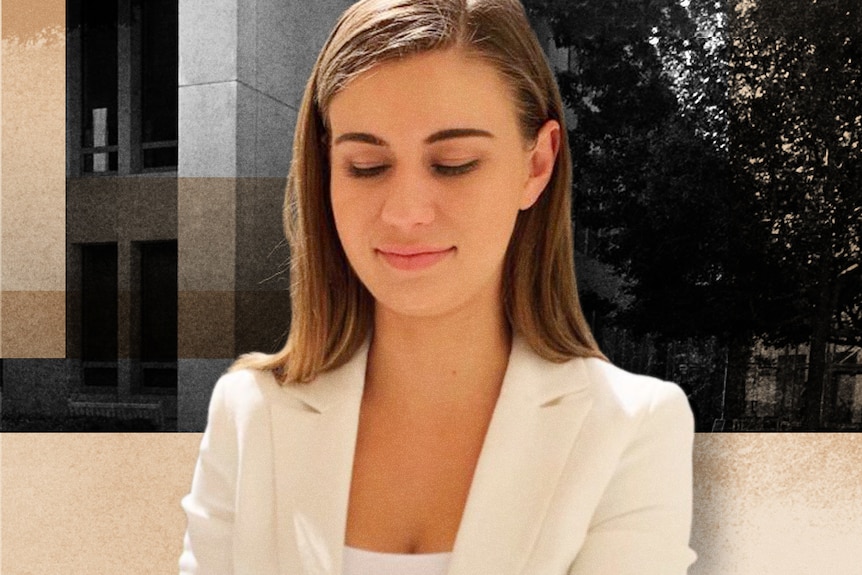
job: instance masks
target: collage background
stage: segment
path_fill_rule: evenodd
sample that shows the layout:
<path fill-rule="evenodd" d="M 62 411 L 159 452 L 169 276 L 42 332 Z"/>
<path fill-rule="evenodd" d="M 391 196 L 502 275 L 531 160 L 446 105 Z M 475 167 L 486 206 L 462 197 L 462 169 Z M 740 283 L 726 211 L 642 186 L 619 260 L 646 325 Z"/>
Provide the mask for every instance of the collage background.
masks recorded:
<path fill-rule="evenodd" d="M 0 437 L 0 573 L 11 575 L 67 573 L 175 573 L 185 522 L 179 501 L 189 488 L 200 434 L 5 434 Z M 694 445 L 695 493 L 692 545 L 701 557 L 691 574 L 776 573 L 862 574 L 859 549 L 862 533 L 862 434 L 698 434 Z M 65 214 L 55 207 L 65 205 L 65 92 L 64 3 L 50 0 L 36 4 L 22 0 L 2 1 L 2 161 L 0 175 L 0 357 L 63 358 L 65 351 Z M 11 42 L 17 28 L 31 31 L 27 44 Z"/>

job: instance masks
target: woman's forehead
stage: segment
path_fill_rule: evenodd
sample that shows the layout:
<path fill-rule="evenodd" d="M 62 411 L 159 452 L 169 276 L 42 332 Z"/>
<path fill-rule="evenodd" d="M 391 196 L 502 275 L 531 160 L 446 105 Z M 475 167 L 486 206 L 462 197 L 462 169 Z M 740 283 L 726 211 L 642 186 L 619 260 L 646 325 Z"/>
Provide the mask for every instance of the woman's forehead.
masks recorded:
<path fill-rule="evenodd" d="M 329 124 L 333 131 L 351 131 L 373 127 L 398 131 L 413 128 L 435 128 L 442 124 L 471 126 L 478 124 L 501 127 L 512 124 L 517 127 L 516 107 L 510 90 L 501 73 L 491 64 L 458 48 L 421 53 L 383 62 L 359 75 L 333 97 L 328 108 Z"/>

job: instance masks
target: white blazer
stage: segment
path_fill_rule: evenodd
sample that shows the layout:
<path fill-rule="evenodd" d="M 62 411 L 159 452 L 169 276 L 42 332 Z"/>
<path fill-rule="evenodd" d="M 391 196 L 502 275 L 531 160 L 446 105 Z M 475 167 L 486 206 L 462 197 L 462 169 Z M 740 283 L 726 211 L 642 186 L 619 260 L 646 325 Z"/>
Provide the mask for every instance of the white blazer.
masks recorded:
<path fill-rule="evenodd" d="M 515 336 L 502 387 L 479 458 L 451 557 L 448 575 L 683 575 L 696 556 L 688 546 L 691 522 L 693 417 L 685 396 L 677 385 L 629 373 L 598 359 L 575 359 L 559 365 L 542 359 L 520 338 Z M 215 385 L 190 493 L 181 501 L 189 522 L 179 563 L 181 574 L 290 575 L 341 575 L 348 497 L 368 348 L 366 344 L 349 362 L 306 385 L 280 386 L 269 373 L 247 370 L 225 374 Z"/>

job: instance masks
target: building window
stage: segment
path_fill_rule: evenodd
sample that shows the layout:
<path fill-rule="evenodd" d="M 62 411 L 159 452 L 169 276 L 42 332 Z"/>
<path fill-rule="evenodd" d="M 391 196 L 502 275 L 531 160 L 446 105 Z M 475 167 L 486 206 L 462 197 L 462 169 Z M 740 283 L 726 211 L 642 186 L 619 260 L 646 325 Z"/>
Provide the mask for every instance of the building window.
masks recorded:
<path fill-rule="evenodd" d="M 127 174 L 151 171 L 175 170 L 177 165 L 178 103 L 178 0 L 70 0 L 67 4 L 67 112 L 68 147 L 67 170 L 71 177 L 87 174 Z"/>
<path fill-rule="evenodd" d="M 141 242 L 135 244 L 139 252 L 140 272 L 140 302 L 139 306 L 140 328 L 140 385 L 145 388 L 177 388 L 177 241 L 173 241 Z"/>
<path fill-rule="evenodd" d="M 81 152 L 84 172 L 117 172 L 117 166 L 117 19 L 117 0 L 88 0 L 80 4 L 81 33 L 81 97 L 82 109 Z"/>
<path fill-rule="evenodd" d="M 141 127 L 143 169 L 175 168 L 177 163 L 178 90 L 177 86 L 178 70 L 178 0 L 139 0 L 141 8 L 141 48 L 139 61 L 141 65 Z"/>
<path fill-rule="evenodd" d="M 83 371 L 83 385 L 94 387 L 117 387 L 117 358 L 118 354 L 117 335 L 118 300 L 117 261 L 117 243 L 107 244 L 86 244 L 81 246 L 82 277 L 81 304 L 82 322 L 81 331 Z"/>

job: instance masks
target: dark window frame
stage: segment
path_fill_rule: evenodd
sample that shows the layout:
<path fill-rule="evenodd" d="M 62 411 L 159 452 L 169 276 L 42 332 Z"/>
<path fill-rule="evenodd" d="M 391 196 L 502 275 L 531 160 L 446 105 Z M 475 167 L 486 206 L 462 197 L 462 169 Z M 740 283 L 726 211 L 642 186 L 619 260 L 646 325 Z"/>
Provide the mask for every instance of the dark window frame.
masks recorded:
<path fill-rule="evenodd" d="M 79 244 L 81 269 L 80 276 L 80 307 L 81 319 L 80 326 L 81 388 L 86 391 L 95 392 L 115 392 L 119 386 L 119 350 L 117 341 L 119 321 L 118 242 L 93 242 Z M 108 298 L 109 304 L 113 306 L 113 325 L 106 337 L 113 337 L 113 352 L 112 357 L 89 357 L 91 336 L 89 332 L 93 327 L 89 310 L 88 297 L 92 297 L 94 293 L 100 294 L 100 290 L 95 290 L 88 286 L 88 259 L 87 252 L 105 248 L 113 252 L 113 273 L 105 276 L 113 280 L 113 290 L 112 298 Z M 108 370 L 113 371 L 113 382 L 106 384 L 93 384 L 88 381 L 88 372 L 93 370 Z"/>
<path fill-rule="evenodd" d="M 117 88 L 116 143 L 103 146 L 84 146 L 83 74 L 84 62 L 81 16 L 81 5 L 88 0 L 68 0 L 67 5 L 66 84 L 67 89 L 66 108 L 67 127 L 66 144 L 66 177 L 100 177 L 151 173 L 163 175 L 176 174 L 178 165 L 178 138 L 144 142 L 142 121 L 143 113 L 141 89 L 142 75 L 142 45 L 143 9 L 146 0 L 117 0 Z M 145 167 L 145 156 L 166 153 L 174 159 L 173 163 L 154 167 Z M 96 154 L 108 154 L 108 170 L 95 172 L 86 170 Z M 178 34 L 175 39 L 178 51 Z M 178 83 L 177 90 L 177 109 L 178 105 Z"/>
<path fill-rule="evenodd" d="M 176 299 L 178 291 L 178 243 L 176 239 L 133 241 L 131 246 L 132 252 L 132 279 L 133 289 L 132 320 L 134 332 L 132 342 L 134 357 L 131 387 L 132 392 L 151 394 L 175 394 L 177 390 L 178 356 L 178 303 Z M 157 251 L 165 248 L 173 256 L 174 276 L 172 289 L 166 290 L 174 299 L 173 318 L 173 333 L 161 334 L 173 343 L 174 348 L 170 357 L 147 357 L 148 347 L 144 339 L 148 336 L 144 315 L 146 311 L 148 282 L 155 282 L 158 276 L 154 273 L 144 273 L 149 250 Z M 147 370 L 165 370 L 173 372 L 173 381 L 171 385 L 147 385 Z"/>

